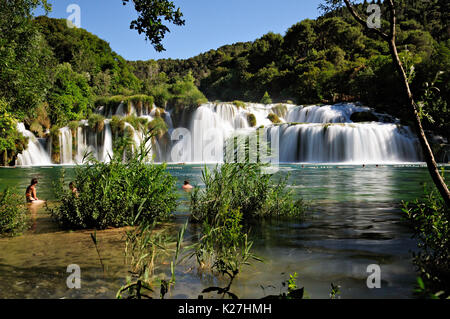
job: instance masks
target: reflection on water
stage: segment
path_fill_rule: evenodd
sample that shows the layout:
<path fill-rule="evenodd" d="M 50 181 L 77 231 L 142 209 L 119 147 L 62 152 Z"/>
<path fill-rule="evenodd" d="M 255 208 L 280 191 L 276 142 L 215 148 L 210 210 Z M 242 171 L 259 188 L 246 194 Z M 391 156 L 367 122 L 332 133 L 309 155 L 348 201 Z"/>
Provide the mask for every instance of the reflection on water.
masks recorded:
<path fill-rule="evenodd" d="M 424 182 L 431 183 L 425 167 L 396 167 L 392 166 L 374 167 L 299 165 L 283 165 L 277 175 L 290 174 L 289 181 L 297 195 L 311 201 L 311 207 L 304 222 L 286 221 L 266 221 L 251 225 L 251 232 L 256 254 L 264 259 L 264 263 L 253 262 L 251 267 L 246 267 L 233 286 L 233 290 L 240 298 L 257 298 L 280 292 L 282 282 L 295 272 L 299 274 L 299 284 L 304 286 L 310 298 L 328 298 L 331 282 L 341 285 L 341 298 L 410 298 L 415 278 L 414 268 L 411 262 L 410 251 L 415 249 L 416 244 L 409 231 L 401 222 L 401 213 L 398 203 L 402 200 L 410 200 L 421 194 Z M 20 237 L 0 239 L 0 298 L 114 298 L 118 288 L 125 282 L 127 271 L 124 262 L 124 229 L 114 229 L 97 232 L 101 254 L 107 269 L 103 272 L 89 231 L 73 232 L 61 232 L 42 208 L 36 213 L 35 228 Z M 0 190 L 8 186 L 22 193 L 33 176 L 39 178 L 38 197 L 53 201 L 52 183 L 59 178 L 62 167 L 30 168 L 0 169 Z M 221 283 L 219 279 L 191 270 L 195 263 L 191 259 L 176 269 L 177 283 L 169 298 L 196 298 L 203 288 Z M 192 185 L 201 186 L 201 165 L 178 166 L 170 165 L 169 170 L 177 179 L 180 198 L 175 220 L 176 225 L 183 224 L 188 215 L 188 194 L 181 191 L 182 181 L 189 179 Z M 366 269 L 369 264 L 380 264 L 382 273 L 382 288 L 370 290 L 366 285 Z M 66 269 L 69 264 L 77 264 L 81 267 L 82 285 L 81 290 L 69 290 L 66 285 L 67 276 Z M 189 241 L 196 233 L 196 226 L 189 226 L 185 238 Z M 66 180 L 70 181 L 74 174 L 74 168 L 65 168 Z"/>

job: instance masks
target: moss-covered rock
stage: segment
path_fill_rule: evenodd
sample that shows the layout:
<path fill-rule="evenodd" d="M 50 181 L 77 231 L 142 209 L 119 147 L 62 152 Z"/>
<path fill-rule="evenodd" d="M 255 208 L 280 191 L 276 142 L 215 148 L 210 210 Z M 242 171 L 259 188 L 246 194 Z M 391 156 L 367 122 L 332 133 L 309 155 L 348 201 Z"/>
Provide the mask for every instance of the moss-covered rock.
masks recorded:
<path fill-rule="evenodd" d="M 89 127 L 97 132 L 102 132 L 105 126 L 104 123 L 105 118 L 102 115 L 93 113 L 89 116 L 88 123 Z"/>
<path fill-rule="evenodd" d="M 267 118 L 272 122 L 272 123 L 277 124 L 281 123 L 281 121 L 277 115 L 273 113 L 270 113 Z"/>
<path fill-rule="evenodd" d="M 256 125 L 257 124 L 255 115 L 251 113 L 248 113 L 247 116 L 247 120 L 250 127 L 255 127 Z"/>

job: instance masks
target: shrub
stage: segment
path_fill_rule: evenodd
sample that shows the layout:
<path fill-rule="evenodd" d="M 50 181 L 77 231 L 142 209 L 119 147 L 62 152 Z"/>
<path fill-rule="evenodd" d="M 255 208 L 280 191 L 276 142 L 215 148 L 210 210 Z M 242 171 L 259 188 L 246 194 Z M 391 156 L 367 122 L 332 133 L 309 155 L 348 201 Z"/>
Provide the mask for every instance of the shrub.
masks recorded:
<path fill-rule="evenodd" d="M 160 117 L 155 117 L 155 119 L 148 123 L 148 129 L 153 131 L 157 136 L 161 136 L 165 134 L 168 130 L 168 128 L 166 122 Z"/>
<path fill-rule="evenodd" d="M 142 131 L 143 128 L 147 126 L 148 122 L 149 121 L 145 118 L 141 118 L 134 115 L 130 115 L 125 117 L 124 116 L 123 120 L 131 125 L 135 130 Z"/>
<path fill-rule="evenodd" d="M 111 122 L 110 123 L 112 131 L 115 134 L 123 133 L 125 128 L 125 122 L 123 118 L 118 116 L 112 116 Z"/>
<path fill-rule="evenodd" d="M 256 125 L 257 124 L 255 115 L 251 113 L 250 112 L 247 116 L 247 120 L 250 127 L 255 127 Z"/>
<path fill-rule="evenodd" d="M 277 115 L 273 113 L 270 113 L 268 116 L 268 118 L 272 123 L 277 124 L 281 123 L 281 121 Z"/>
<path fill-rule="evenodd" d="M 175 178 L 168 173 L 165 165 L 146 164 L 150 149 L 145 147 L 151 136 L 147 136 L 140 148 L 130 159 L 123 162 L 122 154 L 115 154 L 109 163 L 103 163 L 90 159 L 93 164 L 87 164 L 76 167 L 74 182 L 78 191 L 75 195 L 67 188 L 63 175 L 59 182 L 55 185 L 57 197 L 60 204 L 56 207 L 50 210 L 52 216 L 63 228 L 78 229 L 90 228 L 103 229 L 109 226 L 116 227 L 139 224 L 144 221 L 149 222 L 167 219 L 176 207 Z"/>
<path fill-rule="evenodd" d="M 40 123 L 36 120 L 35 120 L 31 123 L 30 127 L 30 131 L 34 133 L 36 133 L 34 134 L 40 137 L 43 137 L 44 134 L 43 129 Z"/>
<path fill-rule="evenodd" d="M 281 117 L 285 118 L 288 111 L 287 106 L 282 104 L 277 104 L 276 106 L 272 107 L 272 112 L 278 116 Z"/>
<path fill-rule="evenodd" d="M 260 102 L 262 104 L 270 104 L 272 103 L 272 99 L 270 97 L 269 93 L 266 91 Z"/>
<path fill-rule="evenodd" d="M 239 101 L 240 100 L 236 100 L 232 102 L 234 103 L 233 104 L 238 108 L 244 108 L 246 107 L 245 102 Z"/>
<path fill-rule="evenodd" d="M 27 220 L 26 211 L 23 204 L 23 200 L 18 195 L 14 194 L 8 189 L 0 193 L 0 234 L 16 235 L 26 229 L 27 224 Z"/>
<path fill-rule="evenodd" d="M 417 254 L 413 254 L 413 260 L 418 269 L 420 277 L 419 283 L 421 287 L 421 294 L 427 297 L 434 294 L 439 293 L 442 298 L 447 298 L 450 294 L 450 266 L 449 262 L 450 258 L 449 210 L 446 206 L 440 194 L 435 190 L 430 191 L 425 189 L 423 197 L 411 203 L 403 203 L 403 210 L 406 214 L 406 218 L 409 222 L 414 232 L 414 237 L 418 239 L 418 247 L 422 250 Z"/>
<path fill-rule="evenodd" d="M 60 137 L 60 132 L 58 127 L 54 126 L 55 127 L 52 127 L 50 131 L 51 143 L 51 158 L 54 163 L 60 163 L 60 147 L 61 149 L 59 137 Z"/>
<path fill-rule="evenodd" d="M 105 126 L 104 122 L 105 118 L 102 115 L 94 113 L 89 116 L 88 123 L 89 127 L 97 132 L 102 132 Z"/>
<path fill-rule="evenodd" d="M 225 208 L 232 210 L 239 210 L 242 214 L 244 219 L 268 217 L 286 216 L 299 217 L 304 213 L 305 206 L 302 198 L 294 202 L 292 191 L 287 189 L 287 180 L 288 176 L 282 178 L 275 184 L 271 183 L 272 175 L 263 173 L 264 164 L 245 163 L 233 164 L 225 164 L 215 168 L 211 173 L 206 167 L 202 174 L 202 178 L 205 185 L 204 189 L 195 188 L 191 196 L 191 219 L 202 222 L 213 219 Z"/>

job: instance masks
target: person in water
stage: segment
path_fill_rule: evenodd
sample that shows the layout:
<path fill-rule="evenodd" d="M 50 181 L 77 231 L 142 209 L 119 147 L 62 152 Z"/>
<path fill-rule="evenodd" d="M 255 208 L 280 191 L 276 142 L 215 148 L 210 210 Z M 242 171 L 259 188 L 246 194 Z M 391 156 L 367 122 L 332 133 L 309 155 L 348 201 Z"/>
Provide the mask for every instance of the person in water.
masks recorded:
<path fill-rule="evenodd" d="M 193 189 L 193 188 L 192 184 L 191 186 L 188 180 L 186 180 L 185 182 L 184 180 L 184 185 L 182 186 L 183 190 L 188 191 L 188 192 Z"/>
<path fill-rule="evenodd" d="M 28 203 L 39 201 L 36 194 L 36 185 L 38 184 L 38 180 L 35 178 L 34 177 L 31 181 L 31 184 L 27 187 L 26 192 L 26 199 Z"/>
<path fill-rule="evenodd" d="M 69 185 L 70 191 L 71 189 L 73 196 L 74 194 L 77 198 L 78 196 L 78 191 L 76 187 L 74 182 L 70 182 Z"/>

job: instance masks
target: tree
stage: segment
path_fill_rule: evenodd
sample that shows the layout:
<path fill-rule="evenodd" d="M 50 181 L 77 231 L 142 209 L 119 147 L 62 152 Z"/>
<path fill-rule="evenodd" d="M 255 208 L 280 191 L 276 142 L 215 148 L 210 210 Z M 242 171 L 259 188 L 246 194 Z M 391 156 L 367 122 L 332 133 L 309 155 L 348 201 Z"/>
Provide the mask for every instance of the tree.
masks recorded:
<path fill-rule="evenodd" d="M 270 97 L 269 93 L 266 91 L 264 95 L 261 100 L 261 103 L 264 104 L 270 104 L 272 103 L 272 99 Z"/>
<path fill-rule="evenodd" d="M 446 203 L 447 207 L 450 207 L 450 193 L 447 185 L 439 172 L 436 161 L 423 129 L 421 120 L 423 115 L 415 101 L 410 86 L 407 74 L 399 56 L 396 43 L 397 25 L 396 8 L 394 4 L 394 0 L 385 0 L 384 3 L 387 7 L 389 15 L 389 31 L 386 33 L 377 28 L 368 28 L 367 20 L 362 18 L 360 14 L 356 10 L 354 2 L 349 0 L 326 0 L 327 6 L 320 6 L 327 11 L 331 9 L 336 9 L 343 6 L 343 2 L 354 19 L 365 28 L 366 31 L 374 33 L 388 43 L 392 60 L 397 71 L 400 76 L 404 97 L 406 101 L 413 118 L 417 134 L 429 172 L 436 187 Z"/>
<path fill-rule="evenodd" d="M 170 32 L 169 28 L 163 24 L 162 19 L 170 23 L 180 26 L 185 24 L 185 21 L 182 19 L 183 15 L 178 7 L 177 10 L 172 1 L 166 0 L 133 0 L 136 11 L 140 14 L 137 20 L 133 20 L 130 25 L 130 29 L 134 29 L 138 31 L 139 34 L 144 33 L 147 40 L 150 40 L 156 51 L 160 52 L 165 50 L 164 46 L 161 43 L 167 31 Z M 122 0 L 124 6 L 131 1 L 130 0 Z"/>

